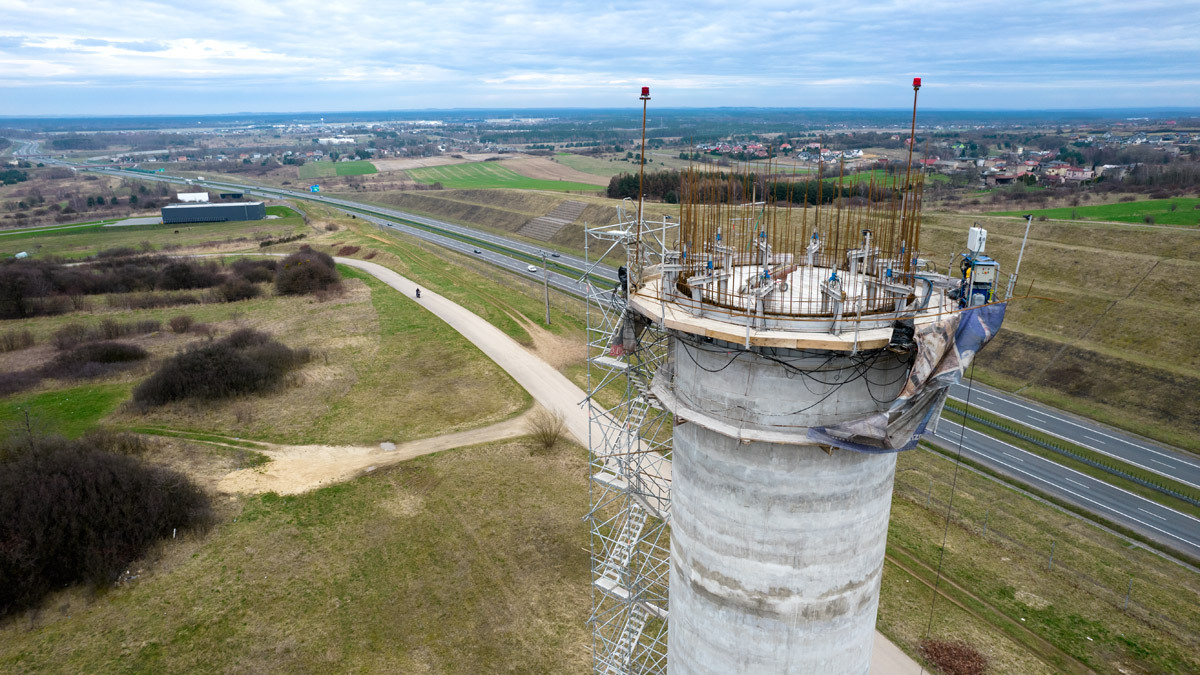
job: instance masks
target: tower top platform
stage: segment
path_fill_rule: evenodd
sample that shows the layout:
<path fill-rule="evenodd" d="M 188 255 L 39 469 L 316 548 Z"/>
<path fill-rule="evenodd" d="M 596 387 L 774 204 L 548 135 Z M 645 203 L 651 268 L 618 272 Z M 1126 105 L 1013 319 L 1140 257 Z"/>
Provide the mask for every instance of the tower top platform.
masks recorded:
<path fill-rule="evenodd" d="M 956 310 L 937 275 L 917 276 L 917 295 L 910 286 L 882 282 L 870 275 L 820 267 L 808 268 L 780 278 L 764 279 L 756 265 L 735 266 L 730 268 L 725 289 L 714 287 L 711 292 L 697 285 L 683 286 L 669 264 L 647 268 L 643 283 L 628 294 L 631 308 L 664 328 L 750 347 L 761 347 L 848 352 L 885 348 L 892 342 L 895 321 L 909 319 L 917 326 L 933 322 Z M 814 307 L 814 313 L 802 315 L 783 314 L 779 308 L 800 303 Z M 883 291 L 893 296 L 890 308 L 870 307 L 868 300 Z M 724 302 L 712 302 L 719 295 Z"/>

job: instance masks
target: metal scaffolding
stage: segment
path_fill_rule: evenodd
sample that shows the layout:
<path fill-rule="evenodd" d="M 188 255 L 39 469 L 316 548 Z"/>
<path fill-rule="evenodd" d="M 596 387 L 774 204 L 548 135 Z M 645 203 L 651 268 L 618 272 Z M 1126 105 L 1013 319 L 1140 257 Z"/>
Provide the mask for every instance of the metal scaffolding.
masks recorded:
<path fill-rule="evenodd" d="M 585 274 L 587 292 L 590 503 L 587 519 L 591 533 L 593 661 L 595 673 L 666 673 L 672 417 L 650 391 L 651 382 L 666 359 L 666 334 L 659 326 L 627 310 L 628 283 L 636 283 L 641 267 L 634 267 L 614 286 L 600 285 Z M 665 218 L 659 223 L 641 222 L 639 244 L 637 217 L 626 219 L 627 209 L 622 207 L 617 224 L 587 229 L 585 251 L 589 266 L 618 257 L 648 266 L 661 263 L 676 225 Z M 593 260 L 593 247 L 604 252 Z"/>

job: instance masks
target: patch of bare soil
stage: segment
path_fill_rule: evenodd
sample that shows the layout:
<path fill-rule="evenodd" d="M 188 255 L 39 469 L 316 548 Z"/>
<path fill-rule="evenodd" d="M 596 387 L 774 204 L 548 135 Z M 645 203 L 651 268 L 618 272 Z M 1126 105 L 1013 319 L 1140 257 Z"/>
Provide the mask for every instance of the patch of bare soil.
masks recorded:
<path fill-rule="evenodd" d="M 485 161 L 491 159 L 502 159 L 514 157 L 510 154 L 481 153 L 479 154 L 444 155 L 419 158 L 371 160 L 373 165 L 381 172 L 394 171 L 464 163 Z"/>
<path fill-rule="evenodd" d="M 344 446 L 312 445 L 300 446 L 272 445 L 260 451 L 272 461 L 264 466 L 231 471 L 216 482 L 216 489 L 221 492 L 297 494 L 353 478 L 379 468 L 435 452 L 520 436 L 527 434 L 527 413 L 511 420 L 476 429 L 398 444 L 394 450 L 385 450 L 378 446 Z"/>
<path fill-rule="evenodd" d="M 607 177 L 586 173 L 544 157 L 520 157 L 503 160 L 501 164 L 524 176 L 537 179 L 552 180 L 561 180 L 603 186 L 607 186 L 611 180 Z"/>
<path fill-rule="evenodd" d="M 522 315 L 514 311 L 507 314 L 525 328 L 533 342 L 533 346 L 524 346 L 527 350 L 553 367 L 560 370 L 567 366 L 583 361 L 587 354 L 586 345 L 555 335 L 538 324 L 528 320 Z"/>

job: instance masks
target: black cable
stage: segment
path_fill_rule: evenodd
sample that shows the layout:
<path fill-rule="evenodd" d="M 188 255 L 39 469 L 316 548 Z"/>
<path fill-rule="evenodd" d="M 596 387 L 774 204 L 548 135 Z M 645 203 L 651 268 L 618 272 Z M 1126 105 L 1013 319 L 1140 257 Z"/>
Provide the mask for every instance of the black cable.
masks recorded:
<path fill-rule="evenodd" d="M 942 572 L 945 549 L 949 529 L 958 472 L 961 464 L 961 457 L 962 447 L 965 435 L 965 418 L 960 427 L 960 435 L 958 443 L 955 465 L 952 481 L 951 492 L 948 502 L 945 525 L 938 563 L 934 589 L 926 632 L 924 638 L 928 639 L 930 635 L 934 613 Z M 964 410 L 969 411 L 969 403 L 971 394 L 973 390 L 973 381 L 974 361 L 972 363 L 968 379 L 968 389 L 964 404 Z"/>

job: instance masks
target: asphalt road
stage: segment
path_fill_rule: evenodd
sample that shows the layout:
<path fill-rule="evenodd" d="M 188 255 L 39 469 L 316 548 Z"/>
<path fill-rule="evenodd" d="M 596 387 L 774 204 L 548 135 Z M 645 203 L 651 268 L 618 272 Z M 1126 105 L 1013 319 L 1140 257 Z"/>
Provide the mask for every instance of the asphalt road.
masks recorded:
<path fill-rule="evenodd" d="M 1170 548 L 1200 559 L 1200 520 L 1161 505 L 1155 502 L 1006 443 L 967 427 L 963 439 L 963 456 L 1059 498 L 1099 514 L 1112 522 L 1120 524 Z M 944 418 L 939 421 L 937 431 L 925 437 L 950 451 L 956 451 L 963 427 Z"/>
<path fill-rule="evenodd" d="M 1126 433 L 1103 426 L 1093 421 L 1071 415 L 1047 406 L 1011 395 L 976 383 L 970 393 L 970 405 L 1108 456 L 1119 459 L 1144 469 L 1200 489 L 1200 458 L 1185 452 L 1164 447 Z M 967 399 L 967 384 L 960 384 L 951 388 L 950 396 L 960 401 Z"/>
<path fill-rule="evenodd" d="M 1019 480 L 1062 497 L 1176 549 L 1195 555 L 1200 552 L 1200 521 L 1018 449 L 986 435 L 968 430 L 963 449 L 976 459 Z M 194 181 L 194 184 L 219 189 L 233 188 L 262 197 L 312 200 L 355 212 L 357 216 L 388 229 L 396 230 L 481 259 L 490 264 L 541 280 L 541 249 L 535 245 L 406 212 L 311 193 L 243 185 L 219 181 Z M 1192 456 L 1155 445 L 1086 420 L 976 384 L 971 396 L 971 405 L 1156 472 L 1195 485 L 1200 482 L 1200 466 Z M 549 284 L 567 293 L 582 294 L 582 287 L 573 275 L 551 271 Z M 186 180 L 162 175 L 137 174 L 106 168 L 89 168 L 102 173 L 181 184 Z M 555 261 L 582 274 L 584 260 L 562 253 Z M 593 269 L 594 275 L 615 281 L 616 273 L 610 266 Z M 958 385 L 950 392 L 955 398 L 966 399 L 966 385 Z M 498 251 L 461 240 L 452 235 L 466 237 L 503 250 Z M 536 263 L 501 251 L 511 251 L 537 258 Z M 941 433 L 956 425 L 943 419 Z M 534 263 L 539 269 L 537 273 L 528 272 L 526 267 Z M 1019 452 L 1019 460 L 1008 457 Z M 1095 494 L 1107 495 L 1102 501 Z M 935 441 L 946 444 L 945 437 Z"/>

